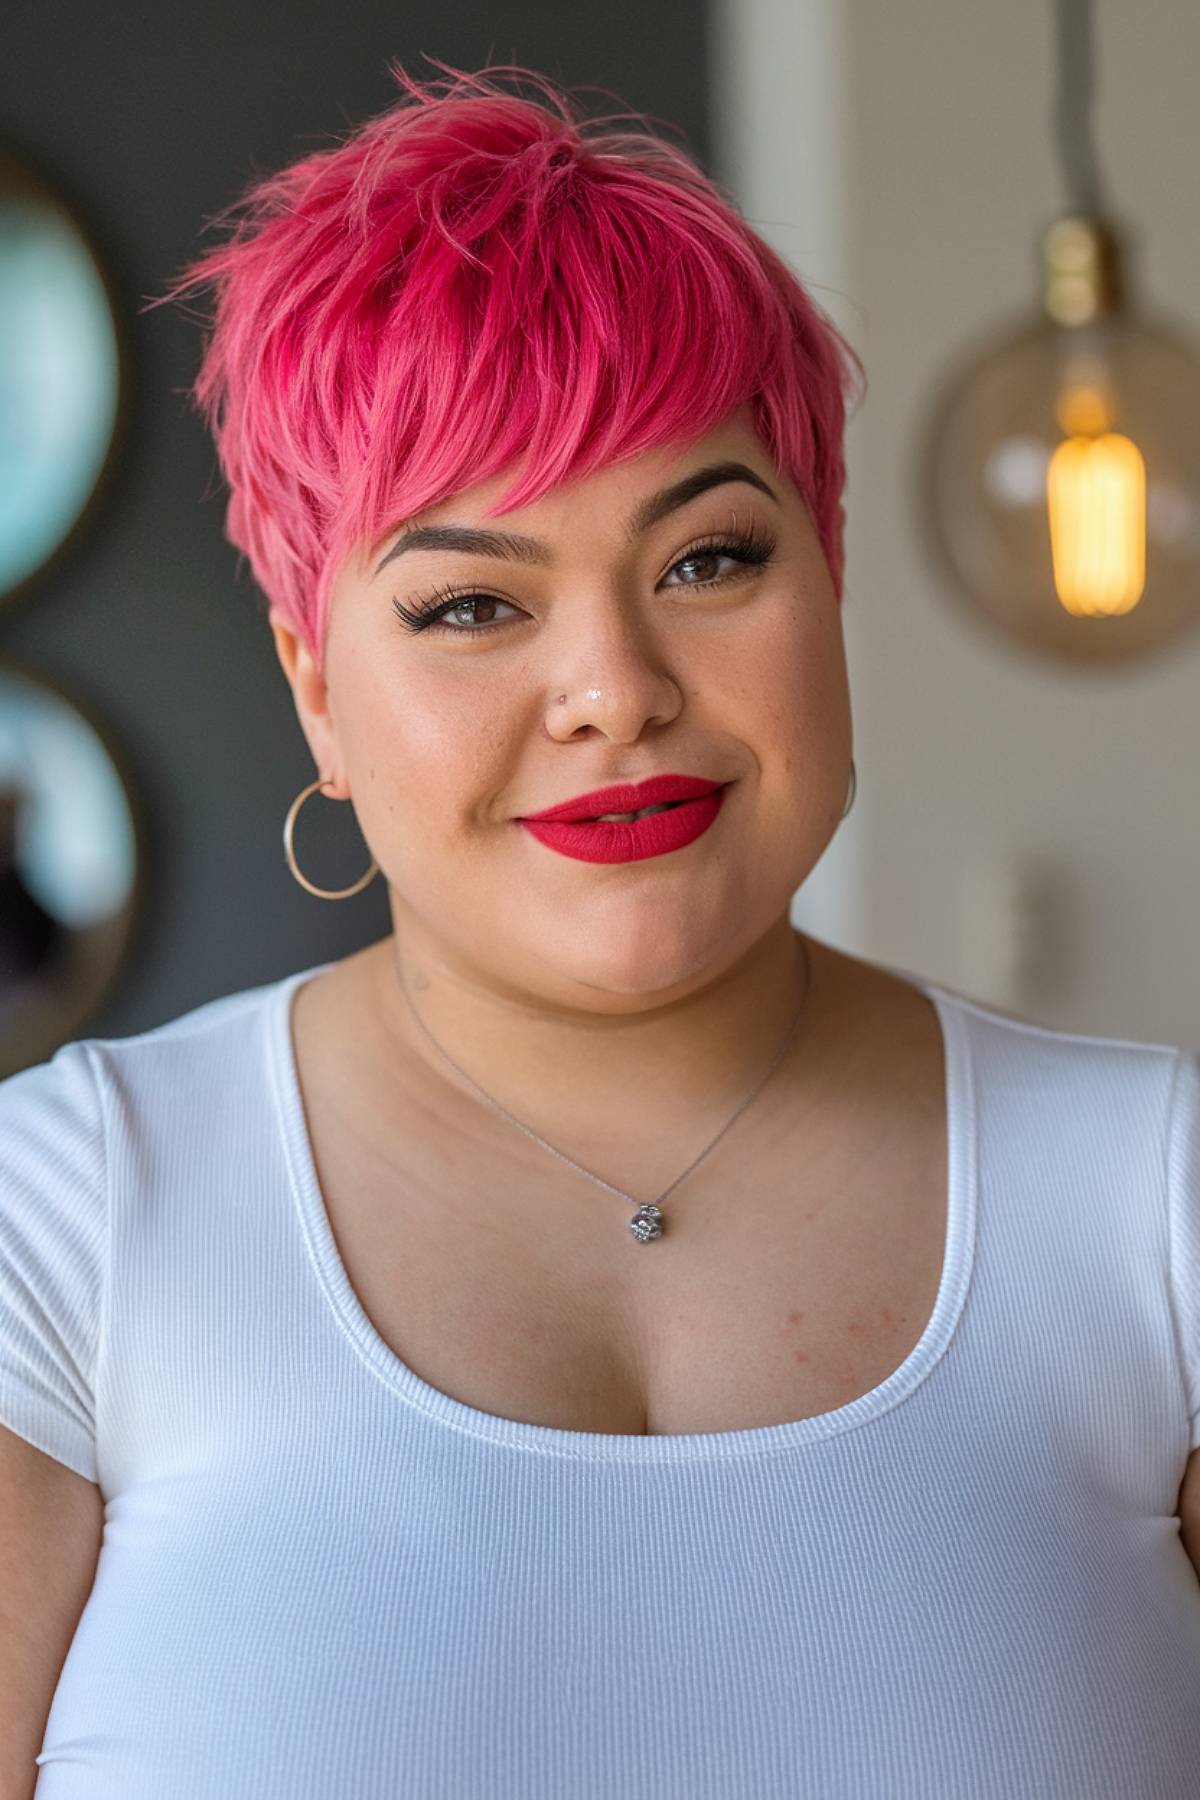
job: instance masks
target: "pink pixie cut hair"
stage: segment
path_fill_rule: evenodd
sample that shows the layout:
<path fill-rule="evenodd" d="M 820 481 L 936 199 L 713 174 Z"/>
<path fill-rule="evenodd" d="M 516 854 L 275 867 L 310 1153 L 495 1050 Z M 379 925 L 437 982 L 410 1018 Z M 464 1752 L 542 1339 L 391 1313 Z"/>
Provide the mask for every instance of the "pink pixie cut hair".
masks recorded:
<path fill-rule="evenodd" d="M 604 129 L 629 113 L 586 119 L 549 79 L 510 62 L 467 74 L 431 57 L 446 79 L 422 83 L 391 64 L 402 98 L 341 141 L 257 182 L 213 223 L 234 222 L 228 239 L 197 258 L 156 305 L 210 285 L 216 302 L 192 399 L 211 429 L 230 494 L 224 526 L 270 603 L 323 669 L 331 585 L 352 550 L 373 548 L 404 522 L 523 457 L 520 475 L 486 516 L 531 503 L 553 487 L 665 443 L 702 437 L 747 400 L 759 439 L 805 500 L 841 602 L 845 399 L 863 378 L 862 363 L 785 263 L 744 221 L 734 201 L 682 151 L 649 132 Z M 534 84 L 539 100 L 505 91 L 497 77 L 510 72 Z"/>

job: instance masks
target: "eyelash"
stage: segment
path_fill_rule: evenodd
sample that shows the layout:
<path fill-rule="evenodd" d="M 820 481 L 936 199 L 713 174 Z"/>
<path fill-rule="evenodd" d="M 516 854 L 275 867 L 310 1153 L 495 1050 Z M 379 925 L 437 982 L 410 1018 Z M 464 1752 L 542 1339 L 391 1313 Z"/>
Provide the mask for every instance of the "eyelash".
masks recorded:
<path fill-rule="evenodd" d="M 517 622 L 498 620 L 474 626 L 450 626 L 438 623 L 443 615 L 471 602 L 493 600 L 503 604 L 512 604 L 497 597 L 471 589 L 443 586 L 434 590 L 413 608 L 406 607 L 396 596 L 391 603 L 408 632 L 418 632 L 432 629 L 463 637 L 477 637 Z M 682 563 L 707 555 L 726 555 L 738 561 L 743 568 L 703 582 L 684 583 L 685 590 L 713 588 L 735 578 L 747 568 L 763 568 L 772 560 L 776 542 L 765 532 L 752 527 L 746 533 L 707 538 L 684 552 L 671 566 L 672 571 Z"/>

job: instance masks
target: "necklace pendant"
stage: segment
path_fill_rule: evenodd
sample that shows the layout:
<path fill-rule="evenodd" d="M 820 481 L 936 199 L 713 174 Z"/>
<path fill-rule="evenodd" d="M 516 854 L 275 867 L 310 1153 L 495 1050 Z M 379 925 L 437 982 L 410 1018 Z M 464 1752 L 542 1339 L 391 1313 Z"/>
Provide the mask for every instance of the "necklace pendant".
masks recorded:
<path fill-rule="evenodd" d="M 647 1203 L 639 1206 L 638 1210 L 629 1223 L 629 1227 L 635 1238 L 640 1242 L 647 1242 L 662 1236 L 661 1211 L 656 1205 Z"/>

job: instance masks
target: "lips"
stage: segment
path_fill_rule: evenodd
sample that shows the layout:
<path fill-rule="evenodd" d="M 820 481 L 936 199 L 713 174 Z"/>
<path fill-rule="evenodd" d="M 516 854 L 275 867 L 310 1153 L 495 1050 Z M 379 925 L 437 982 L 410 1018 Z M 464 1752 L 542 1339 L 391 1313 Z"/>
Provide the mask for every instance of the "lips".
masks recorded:
<path fill-rule="evenodd" d="M 629 863 L 683 851 L 713 826 L 725 800 L 728 784 L 706 787 L 707 791 L 695 798 L 631 821 L 612 821 L 524 818 L 519 821 L 523 829 L 544 847 L 566 857 L 594 864 Z"/>
<path fill-rule="evenodd" d="M 666 802 L 681 802 L 699 799 L 714 793 L 726 784 L 708 778 L 668 773 L 634 784 L 622 784 L 586 793 L 535 814 L 523 815 L 523 822 L 594 822 L 604 814 L 637 812 Z"/>
<path fill-rule="evenodd" d="M 671 810 L 688 802 L 678 800 L 658 803 L 652 806 L 622 813 L 609 813 L 598 815 L 594 820 L 580 821 L 597 823 L 608 822 L 634 823 L 654 812 Z"/>

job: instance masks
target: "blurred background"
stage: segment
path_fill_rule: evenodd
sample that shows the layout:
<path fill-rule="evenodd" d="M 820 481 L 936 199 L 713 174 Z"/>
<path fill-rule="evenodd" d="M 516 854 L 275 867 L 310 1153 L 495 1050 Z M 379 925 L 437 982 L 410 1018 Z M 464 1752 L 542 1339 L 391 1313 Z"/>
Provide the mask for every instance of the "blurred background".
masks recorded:
<path fill-rule="evenodd" d="M 382 879 L 338 905 L 309 896 L 286 869 L 281 834 L 289 803 L 315 775 L 253 580 L 223 536 L 224 497 L 211 444 L 186 398 L 199 358 L 199 330 L 177 307 L 141 312 L 200 247 L 204 224 L 259 174 L 322 146 L 393 101 L 388 59 L 430 76 L 423 52 L 461 68 L 517 60 L 583 92 L 589 112 L 629 107 L 661 118 L 797 272 L 865 362 L 868 389 L 848 428 L 846 631 L 858 786 L 854 808 L 792 906 L 795 922 L 825 941 L 1050 1025 L 1151 1041 L 1200 1045 L 1200 808 L 1200 213 L 1195 204 L 1200 10 L 1182 0 L 954 4 L 954 0 L 660 0 L 655 8 L 614 0 L 580 11 L 540 4 L 342 5 L 93 7 L 64 0 L 10 11 L 0 112 L 0 1074 L 41 1059 L 69 1038 L 139 1032 L 211 999 L 353 951 L 391 929 Z M 300 865 L 323 887 L 347 886 L 370 862 L 351 808 L 312 802 L 295 830 Z"/>

